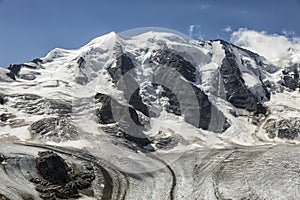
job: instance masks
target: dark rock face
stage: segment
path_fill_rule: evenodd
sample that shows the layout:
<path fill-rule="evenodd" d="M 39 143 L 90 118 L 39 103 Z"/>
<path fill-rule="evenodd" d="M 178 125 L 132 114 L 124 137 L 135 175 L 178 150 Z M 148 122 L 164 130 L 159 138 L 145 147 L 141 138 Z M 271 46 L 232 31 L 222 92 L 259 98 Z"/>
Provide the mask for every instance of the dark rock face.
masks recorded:
<path fill-rule="evenodd" d="M 171 113 L 175 113 L 173 114 L 180 116 L 181 114 L 181 110 L 179 101 L 176 96 L 171 90 L 166 87 L 162 86 L 163 88 L 162 96 L 168 98 L 169 105 L 167 105 L 166 111 Z"/>
<path fill-rule="evenodd" d="M 226 56 L 223 61 L 221 66 L 219 70 L 220 70 L 221 76 L 225 87 L 226 99 L 233 105 L 238 108 L 245 109 L 248 111 L 252 112 L 265 114 L 267 110 L 253 94 L 249 90 L 245 84 L 245 81 L 242 79 L 240 70 L 239 70 L 235 55 L 232 53 L 233 51 L 230 45 L 226 43 L 223 43 Z M 267 89 L 265 92 L 268 93 Z"/>
<path fill-rule="evenodd" d="M 299 73 L 300 65 L 295 65 L 282 71 L 283 75 L 282 80 L 282 85 L 294 91 L 298 88 L 300 89 L 300 75 Z"/>
<path fill-rule="evenodd" d="M 86 189 L 91 186 L 92 182 L 95 178 L 95 175 L 92 168 L 88 171 L 80 171 L 75 173 L 75 170 L 66 163 L 63 158 L 56 154 L 50 151 L 44 152 L 39 152 L 39 156 L 36 160 L 36 167 L 38 171 L 42 178 L 32 178 L 30 181 L 36 184 L 36 190 L 41 193 L 41 198 L 46 199 L 63 199 L 76 198 L 80 197 L 79 190 Z"/>
<path fill-rule="evenodd" d="M 139 88 L 135 80 L 135 73 L 131 71 L 131 74 L 125 78 L 121 80 L 123 84 L 118 84 L 122 76 L 123 76 L 128 72 L 135 67 L 130 57 L 126 54 L 122 54 L 116 58 L 116 66 L 107 68 L 107 70 L 111 77 L 113 83 L 115 83 L 118 89 L 124 92 L 124 97 L 129 103 L 132 107 L 123 106 L 109 96 L 101 94 L 97 94 L 96 97 L 102 104 L 101 108 L 97 109 L 96 113 L 99 118 L 99 122 L 104 124 L 117 122 L 119 127 L 122 131 L 123 138 L 129 141 L 136 143 L 139 147 L 143 147 L 151 143 L 149 140 L 143 133 L 143 132 L 137 111 L 139 111 L 148 117 L 149 115 L 147 106 L 143 103 L 142 99 L 139 93 Z M 112 111 L 112 104 L 115 105 L 115 112 L 117 112 L 116 116 L 113 116 Z M 114 117 L 117 118 L 117 119 L 112 118 Z"/>
<path fill-rule="evenodd" d="M 84 64 L 86 63 L 84 58 L 82 57 L 80 57 L 77 61 L 78 67 L 80 68 L 84 68 Z"/>
<path fill-rule="evenodd" d="M 13 80 L 16 80 L 16 78 L 14 74 L 10 71 L 11 72 L 9 72 L 5 74 Z"/>
<path fill-rule="evenodd" d="M 198 81 L 197 80 L 196 68 L 189 62 L 184 59 L 183 57 L 172 51 L 168 49 L 161 49 L 163 50 L 158 50 L 153 60 L 152 61 L 162 65 L 167 65 L 167 66 L 172 68 L 179 72 L 181 75 L 189 81 L 194 82 Z"/>
<path fill-rule="evenodd" d="M 4 155 L 0 154 L 0 164 L 5 161 L 5 159 Z"/>
<path fill-rule="evenodd" d="M 115 123 L 115 121 L 113 117 L 111 105 L 112 98 L 107 95 L 99 93 L 98 92 L 95 96 L 96 101 L 102 104 L 100 108 L 96 110 L 96 114 L 99 120 L 99 123 L 104 124 L 108 124 Z"/>
<path fill-rule="evenodd" d="M 79 70 L 79 74 L 75 79 L 76 82 L 82 85 L 86 85 L 89 81 L 89 77 L 88 76 L 84 71 L 86 63 L 85 59 L 82 57 L 80 57 L 77 61 L 78 66 Z"/>
<path fill-rule="evenodd" d="M 39 64 L 43 62 L 43 60 L 39 58 L 35 58 L 37 59 L 33 59 L 32 62 L 36 64 Z"/>
<path fill-rule="evenodd" d="M 142 88 L 143 103 L 144 101 L 149 109 L 150 107 L 150 117 L 158 117 L 160 112 L 162 111 L 162 107 L 164 106 L 165 110 L 170 113 L 172 113 L 178 116 L 181 116 L 181 112 L 180 103 L 178 99 L 174 93 L 168 88 L 162 85 L 154 83 L 146 83 Z M 166 97 L 168 103 L 167 104 L 164 102 Z M 160 102 L 159 105 L 155 105 L 158 104 L 155 102 Z M 163 101 L 165 105 L 161 105 Z"/>
<path fill-rule="evenodd" d="M 278 136 L 279 138 L 294 139 L 297 137 L 298 137 L 300 131 L 298 130 L 300 129 L 290 128 L 281 128 L 283 129 L 279 129 L 278 132 Z"/>
<path fill-rule="evenodd" d="M 11 113 L 3 113 L 1 114 L 0 115 L 0 121 L 6 122 L 9 118 L 10 119 L 17 117 Z"/>
<path fill-rule="evenodd" d="M 149 112 L 147 107 L 144 103 L 140 95 L 140 90 L 138 87 L 138 89 L 134 91 L 131 97 L 130 96 L 129 104 L 133 106 L 134 109 L 139 111 L 141 112 L 148 117 L 149 117 Z"/>
<path fill-rule="evenodd" d="M 38 171 L 44 179 L 53 183 L 64 184 L 70 181 L 71 179 L 68 173 L 70 169 L 63 159 L 59 156 L 56 154 L 52 152 L 39 152 L 39 156 L 36 161 L 36 167 Z"/>
<path fill-rule="evenodd" d="M 1 93 L 0 94 L 0 104 L 2 105 L 6 102 L 5 97 L 5 95 Z"/>
<path fill-rule="evenodd" d="M 21 69 L 22 65 L 13 64 L 8 67 L 8 68 L 13 75 L 18 76 Z"/>
<path fill-rule="evenodd" d="M 0 200 L 11 200 L 8 198 L 4 195 L 0 194 Z"/>
<path fill-rule="evenodd" d="M 198 88 L 189 83 L 187 83 L 192 91 L 192 95 L 196 98 L 192 102 L 192 97 L 189 98 L 188 91 L 180 85 L 183 80 L 179 77 L 168 77 L 168 73 L 163 73 L 161 66 L 166 66 L 177 71 L 187 80 L 184 81 L 196 82 L 198 75 L 194 66 L 179 55 L 167 49 L 164 49 L 157 52 L 150 62 L 153 64 L 154 72 L 154 79 L 169 81 L 172 80 L 180 79 L 178 83 L 174 83 L 176 90 L 180 92 L 181 99 L 185 99 L 186 105 L 183 113 L 187 122 L 199 127 L 207 130 L 211 127 L 215 132 L 221 132 L 224 128 L 222 122 L 226 118 L 221 113 L 217 113 L 220 117 L 219 124 L 211 126 L 211 119 L 212 106 L 208 99 L 208 97 Z M 133 106 L 133 108 L 122 108 L 121 110 L 127 109 L 129 111 L 131 119 L 129 120 L 124 117 L 120 117 L 121 121 L 126 124 L 129 121 L 133 120 L 135 124 L 140 125 L 136 111 L 139 111 L 148 117 L 150 116 L 148 108 L 144 103 L 140 95 L 140 89 L 135 80 L 136 76 L 135 72 L 131 71 L 135 67 L 129 56 L 123 54 L 117 58 L 116 66 L 107 69 L 112 78 L 112 82 L 115 83 L 118 89 L 124 91 L 124 97 L 129 100 L 129 104 Z M 97 112 L 101 123 L 112 123 L 116 121 L 120 122 L 120 120 L 116 120 L 112 118 L 111 108 L 111 104 L 106 102 L 112 101 L 112 98 L 102 96 L 102 107 Z M 179 102 L 175 95 L 171 92 L 172 88 L 165 87 L 165 94 L 169 99 L 169 106 L 168 110 L 178 115 L 182 110 L 180 107 Z M 132 131 L 128 129 L 126 135 L 129 140 L 133 140 L 139 143 L 141 142 L 136 140 L 136 138 L 144 138 L 144 135 L 141 130 L 134 130 Z M 122 84 L 117 84 L 120 79 L 124 74 L 126 78 L 122 79 Z M 195 109 L 202 114 L 195 117 Z M 149 140 L 142 140 L 142 144 L 149 144 Z M 128 134 L 128 130 L 133 133 Z M 126 74 L 129 70 L 130 74 Z"/>
<path fill-rule="evenodd" d="M 16 80 L 16 77 L 27 80 L 32 80 L 36 79 L 36 76 L 41 74 L 39 72 L 33 71 L 30 72 L 25 74 L 20 74 L 20 72 L 22 68 L 35 69 L 38 67 L 27 64 L 13 64 L 8 67 L 9 73 L 5 74 L 9 77 L 14 80 Z M 35 66 L 35 63 L 34 64 Z"/>
<path fill-rule="evenodd" d="M 189 82 L 195 82 L 197 79 L 196 68 L 182 57 L 174 52 L 170 52 L 172 51 L 165 49 L 161 50 L 154 56 L 152 61 L 154 70 L 154 81 L 159 80 L 164 87 L 169 87 L 165 94 L 168 95 L 169 101 L 171 107 L 175 113 L 179 114 L 179 107 L 182 106 L 180 109 L 180 113 L 184 115 L 185 121 L 199 128 L 216 132 L 221 132 L 225 129 L 224 126 L 225 119 L 224 115 L 215 108 L 210 102 L 207 95 L 197 87 Z M 169 68 L 174 69 L 182 75 L 187 81 L 182 79 L 173 73 L 166 73 L 165 67 Z M 171 90 L 175 94 L 176 98 L 169 92 Z M 212 111 L 214 116 L 212 118 Z M 180 101 L 181 105 L 178 105 Z"/>
<path fill-rule="evenodd" d="M 125 84 L 119 84 L 118 83 L 117 88 L 123 91 L 124 91 L 124 95 L 125 97 L 134 108 L 135 109 L 143 113 L 144 115 L 149 116 L 148 108 L 147 107 L 143 102 L 141 97 L 140 96 L 139 91 L 140 91 L 134 78 L 135 74 L 136 73 L 132 72 L 133 77 L 131 76 L 125 76 L 127 77 L 123 80 Z M 117 83 L 120 79 L 123 76 L 129 71 L 135 68 L 135 67 L 132 61 L 128 55 L 124 54 L 120 55 L 122 56 L 117 57 L 116 62 L 116 66 L 112 68 L 112 67 L 108 68 L 107 70 L 112 78 L 112 83 Z M 130 92 L 133 88 L 135 89 L 132 93 Z"/>
<path fill-rule="evenodd" d="M 52 118 L 45 118 L 35 122 L 34 123 L 30 125 L 29 129 L 31 133 L 33 138 L 50 140 L 53 141 L 58 142 L 71 140 L 75 140 L 79 139 L 79 135 L 76 127 L 69 122 L 68 119 L 60 117 L 56 118 L 54 117 L 50 117 Z"/>
<path fill-rule="evenodd" d="M 107 70 L 112 78 L 113 82 L 116 83 L 125 73 L 134 68 L 132 61 L 128 55 L 124 54 L 123 54 L 117 58 L 116 62 L 116 66 L 112 68 L 113 67 L 109 67 Z"/>
<path fill-rule="evenodd" d="M 37 69 L 35 68 L 37 67 L 26 64 L 13 64 L 8 67 L 8 68 L 12 74 L 18 77 L 19 77 L 19 74 L 22 67 L 28 68 L 31 69 Z"/>
<path fill-rule="evenodd" d="M 276 137 L 283 139 L 288 139 L 292 140 L 298 137 L 300 133 L 300 119 L 298 118 L 290 118 L 288 119 L 277 120 L 273 119 L 269 119 L 264 126 L 264 130 L 265 128 L 267 135 L 268 133 L 268 137 L 273 139 Z"/>
<path fill-rule="evenodd" d="M 212 105 L 208 99 L 207 95 L 206 95 L 198 88 L 194 86 L 193 85 L 193 89 L 197 97 L 198 103 L 199 105 L 200 119 L 198 127 L 203 129 L 208 130 L 209 128 L 211 118 L 212 114 Z M 192 115 L 189 115 L 185 116 L 185 121 L 189 122 L 192 120 L 193 116 Z"/>
<path fill-rule="evenodd" d="M 120 104 L 115 100 L 109 96 L 104 94 L 98 93 L 97 93 L 95 97 L 97 101 L 97 102 L 101 103 L 101 104 L 100 108 L 96 109 L 96 115 L 98 116 L 99 122 L 99 123 L 103 124 L 107 124 L 116 123 L 112 111 L 112 100 L 114 105 L 117 105 L 117 107 L 122 107 L 122 109 L 128 109 L 129 112 L 132 120 L 133 120 L 135 124 L 140 125 L 141 125 L 138 115 L 135 109 L 131 108 L 132 107 L 127 107 Z"/>
<path fill-rule="evenodd" d="M 120 104 L 115 100 L 109 96 L 104 94 L 98 93 L 95 97 L 97 102 L 101 104 L 100 108 L 96 109 L 96 114 L 99 120 L 99 123 L 104 124 L 118 123 L 118 124 L 115 130 L 109 129 L 102 129 L 106 132 L 113 135 L 121 137 L 129 141 L 136 143 L 139 147 L 143 147 L 151 143 L 150 141 L 143 133 L 142 125 L 136 110 L 130 107 L 124 106 Z M 114 111 L 116 112 L 114 117 L 112 111 L 112 103 L 115 106 Z M 123 128 L 126 127 L 126 130 Z"/>

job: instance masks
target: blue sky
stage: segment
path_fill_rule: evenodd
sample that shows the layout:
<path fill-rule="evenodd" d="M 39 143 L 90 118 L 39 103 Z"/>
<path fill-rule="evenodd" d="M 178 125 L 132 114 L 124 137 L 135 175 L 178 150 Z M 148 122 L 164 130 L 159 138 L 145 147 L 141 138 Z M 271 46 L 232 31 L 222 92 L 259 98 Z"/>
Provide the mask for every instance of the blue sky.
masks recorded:
<path fill-rule="evenodd" d="M 173 0 L 153 0 L 149 1 L 139 0 L 111 0 L 107 1 L 95 0 L 0 0 L 0 66 L 6 67 L 12 63 L 20 63 L 31 60 L 37 57 L 41 57 L 53 48 L 58 47 L 69 49 L 77 48 L 85 44 L 93 38 L 112 31 L 121 32 L 129 29 L 141 27 L 163 27 L 175 30 L 191 36 L 196 39 L 214 39 L 218 38 L 229 40 L 231 33 L 241 27 L 259 31 L 267 31 L 268 33 L 287 34 L 294 36 L 300 35 L 300 0 L 260 0 L 255 1 L 233 0 Z"/>

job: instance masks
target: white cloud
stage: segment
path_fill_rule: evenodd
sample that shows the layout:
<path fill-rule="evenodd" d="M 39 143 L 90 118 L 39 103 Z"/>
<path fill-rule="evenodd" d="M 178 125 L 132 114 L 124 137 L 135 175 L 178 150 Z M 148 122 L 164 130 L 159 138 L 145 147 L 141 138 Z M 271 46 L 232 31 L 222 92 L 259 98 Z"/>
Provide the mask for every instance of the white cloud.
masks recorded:
<path fill-rule="evenodd" d="M 237 45 L 249 50 L 257 53 L 263 56 L 272 63 L 274 64 L 283 66 L 292 64 L 293 63 L 300 63 L 300 38 L 294 33 L 292 37 L 287 37 L 287 32 L 283 35 L 273 34 L 269 34 L 263 31 L 261 32 L 245 29 L 247 28 L 240 28 L 239 30 L 232 33 L 231 36 L 231 42 Z"/>
<path fill-rule="evenodd" d="M 223 31 L 229 33 L 233 31 L 230 25 L 227 25 L 226 27 L 221 30 Z"/>
<path fill-rule="evenodd" d="M 189 35 L 189 37 L 193 39 L 202 40 L 204 40 L 205 36 L 202 32 L 201 29 L 201 25 L 196 24 L 196 25 L 193 24 L 189 26 L 189 31 L 188 29 Z"/>

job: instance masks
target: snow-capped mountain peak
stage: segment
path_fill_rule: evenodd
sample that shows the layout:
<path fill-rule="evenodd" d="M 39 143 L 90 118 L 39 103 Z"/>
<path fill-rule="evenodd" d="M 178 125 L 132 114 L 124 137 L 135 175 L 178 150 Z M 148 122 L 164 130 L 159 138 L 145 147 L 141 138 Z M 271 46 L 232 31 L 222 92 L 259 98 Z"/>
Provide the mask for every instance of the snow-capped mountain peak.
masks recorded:
<path fill-rule="evenodd" d="M 277 135 L 273 138 L 269 138 L 263 125 L 270 120 L 277 119 L 279 115 L 276 110 L 282 104 L 271 101 L 282 95 L 286 98 L 292 98 L 291 102 L 296 102 L 299 97 L 295 92 L 299 90 L 299 65 L 294 65 L 285 70 L 272 64 L 257 54 L 221 40 L 211 41 L 199 41 L 191 40 L 171 32 L 156 32 L 152 31 L 128 37 L 114 32 L 96 38 L 81 48 L 73 50 L 55 49 L 49 52 L 46 56 L 27 63 L 16 65 L 11 65 L 8 70 L 2 69 L 0 73 L 2 100 L 1 109 L 3 113 L 12 114 L 24 121 L 20 126 L 24 132 L 21 137 L 18 129 L 12 128 L 9 121 L 2 122 L 2 126 L 9 135 L 18 137 L 23 140 L 36 139 L 60 141 L 65 139 L 57 139 L 53 131 L 45 135 L 33 130 L 37 123 L 60 115 L 56 108 L 62 106 L 67 114 L 62 123 L 69 123 L 77 132 L 76 138 L 66 134 L 66 140 L 81 139 L 95 135 L 100 135 L 104 137 L 122 135 L 121 139 L 116 138 L 119 142 L 130 141 L 143 148 L 150 145 L 154 148 L 162 148 L 158 144 L 162 139 L 161 132 L 167 132 L 170 137 L 177 141 L 175 145 L 169 142 L 165 145 L 174 148 L 178 144 L 193 144 L 192 138 L 197 138 L 201 141 L 198 145 L 207 145 L 207 135 L 214 135 L 216 142 L 228 146 L 231 142 L 241 144 L 254 145 L 272 141 L 279 136 L 278 142 L 285 138 L 290 139 L 289 135 Z M 289 49 L 293 55 L 298 56 L 297 50 Z M 129 128 L 121 124 L 127 124 L 135 133 L 128 133 Z M 287 108 L 296 108 L 288 103 Z M 183 129 L 178 128 L 175 124 L 180 124 Z M 192 130 L 188 133 L 178 130 Z M 20 100 L 25 106 L 20 107 Z M 30 95 L 28 103 L 26 95 Z M 167 120 L 169 123 L 159 123 Z M 42 127 L 48 127 L 48 122 Z M 125 114 L 129 110 L 130 115 Z"/>
<path fill-rule="evenodd" d="M 0 69 L 0 169 L 0 175 L 3 180 L 0 184 L 0 198 L 21 199 L 53 199 L 57 197 L 65 198 L 122 199 L 192 199 L 196 198 L 211 199 L 278 198 L 287 199 L 285 195 L 299 189 L 290 180 L 297 180 L 298 174 L 295 170 L 298 166 L 298 151 L 300 123 L 299 112 L 300 66 L 297 60 L 299 53 L 296 49 L 289 49 L 288 61 L 284 67 L 260 55 L 222 40 L 208 41 L 195 41 L 173 32 L 151 31 L 138 34 L 119 34 L 113 32 L 95 39 L 79 49 L 67 50 L 57 48 L 49 52 L 46 56 L 21 64 L 11 64 L 8 69 Z M 294 56 L 295 60 L 289 59 Z"/>

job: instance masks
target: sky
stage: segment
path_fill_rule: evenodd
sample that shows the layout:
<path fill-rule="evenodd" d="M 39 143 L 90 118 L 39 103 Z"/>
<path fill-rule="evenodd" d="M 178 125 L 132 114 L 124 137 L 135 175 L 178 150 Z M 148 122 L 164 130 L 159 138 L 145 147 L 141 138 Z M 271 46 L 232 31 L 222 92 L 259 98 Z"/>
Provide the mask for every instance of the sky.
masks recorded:
<path fill-rule="evenodd" d="M 300 33 L 300 0 L 259 0 L 255 1 L 233 0 L 141 0 L 110 0 L 106 1 L 98 0 L 0 0 L 0 66 L 6 67 L 13 63 L 22 63 L 44 55 L 51 50 L 57 47 L 67 49 L 75 49 L 87 43 L 94 38 L 113 31 L 120 32 L 141 27 L 162 27 L 178 31 L 195 39 L 207 40 L 214 39 L 223 39 L 229 41 L 239 41 L 239 38 L 233 38 L 242 30 L 252 30 L 263 34 L 282 35 L 288 38 L 297 38 Z"/>

